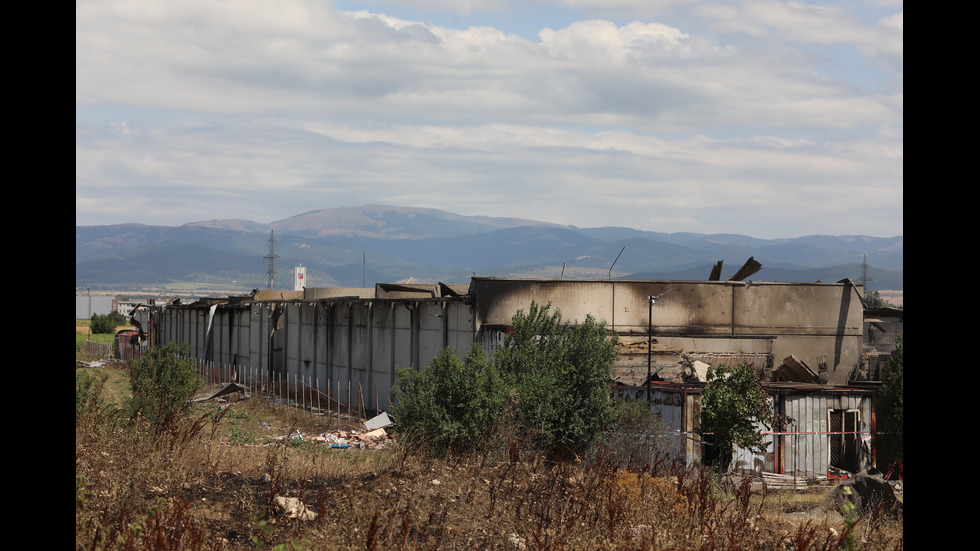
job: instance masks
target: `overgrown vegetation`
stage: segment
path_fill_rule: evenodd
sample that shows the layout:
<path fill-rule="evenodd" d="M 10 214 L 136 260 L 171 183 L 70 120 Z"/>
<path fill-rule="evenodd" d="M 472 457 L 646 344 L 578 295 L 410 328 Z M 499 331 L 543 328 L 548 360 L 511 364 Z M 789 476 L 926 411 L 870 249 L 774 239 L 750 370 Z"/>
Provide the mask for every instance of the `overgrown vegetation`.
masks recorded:
<path fill-rule="evenodd" d="M 107 405 L 105 402 L 105 383 L 109 376 L 102 372 L 76 371 L 76 422 L 84 415 L 88 412 L 102 409 Z"/>
<path fill-rule="evenodd" d="M 773 426 L 774 414 L 770 399 L 754 371 L 746 363 L 732 368 L 708 368 L 707 383 L 701 394 L 700 432 L 709 444 L 706 454 L 707 462 L 724 471 L 730 466 L 734 452 L 739 447 L 759 453 L 766 451 L 761 425 Z"/>
<path fill-rule="evenodd" d="M 474 345 L 469 354 L 462 361 L 450 347 L 441 350 L 426 369 L 420 371 L 410 368 L 399 370 L 394 391 L 395 406 L 393 412 L 404 432 L 422 442 L 438 455 L 451 451 L 476 449 L 485 446 L 492 438 L 491 430 L 498 422 L 508 399 L 507 387 L 495 365 L 489 361 L 479 345 Z"/>
<path fill-rule="evenodd" d="M 555 461 L 552 455 L 533 450 L 514 462 L 497 460 L 492 449 L 480 449 L 439 458 L 417 447 L 403 444 L 403 434 L 395 433 L 395 445 L 379 450 L 335 450 L 309 441 L 301 447 L 269 437 L 298 431 L 314 433 L 335 429 L 342 419 L 312 414 L 254 397 L 242 401 L 210 402 L 177 409 L 172 421 L 151 432 L 125 415 L 114 415 L 128 390 L 113 387 L 117 378 L 127 373 L 124 363 L 76 375 L 76 550 L 116 550 L 361 549 L 720 549 L 838 549 L 852 541 L 867 551 L 903 548 L 902 522 L 871 515 L 856 519 L 827 517 L 799 518 L 795 512 L 820 501 L 819 494 L 765 494 L 745 481 L 721 485 L 715 472 L 685 468 L 667 460 L 637 462 L 594 445 L 589 461 Z M 613 424 L 638 426 L 653 421 L 640 407 L 614 410 Z M 304 520 L 277 507 L 277 496 L 297 498 L 314 515 Z M 345 428 L 358 426 L 358 419 L 343 419 Z M 449 357 L 443 358 L 450 369 L 459 369 Z"/>
<path fill-rule="evenodd" d="M 573 324 L 563 321 L 560 311 L 550 312 L 550 304 L 543 307 L 533 302 L 527 311 L 519 310 L 512 318 L 512 329 L 496 353 L 494 361 L 517 394 L 516 417 L 521 433 L 538 449 L 546 449 L 558 456 L 583 453 L 598 439 L 613 418 L 613 405 L 610 391 L 611 367 L 617 358 L 615 337 L 608 334 L 604 324 L 590 315 L 581 323 Z"/>
<path fill-rule="evenodd" d="M 904 444 L 903 385 L 903 349 L 904 337 L 901 333 L 897 339 L 897 347 L 882 378 L 883 382 L 878 395 L 878 410 L 875 442 L 878 455 L 878 464 L 897 475 L 901 477 L 904 454 Z"/>
<path fill-rule="evenodd" d="M 108 314 L 93 314 L 91 318 L 90 329 L 93 334 L 110 334 L 114 333 L 117 327 L 126 324 L 126 318 L 118 312 L 114 311 Z"/>
<path fill-rule="evenodd" d="M 126 405 L 131 417 L 142 419 L 154 428 L 173 422 L 186 409 L 188 400 L 202 384 L 202 380 L 195 368 L 192 360 L 186 358 L 187 349 L 169 343 L 162 346 L 153 347 L 130 362 L 129 367 L 133 395 Z"/>
<path fill-rule="evenodd" d="M 616 357 L 615 339 L 607 333 L 604 324 L 589 316 L 579 325 L 563 321 L 560 312 L 532 302 L 530 309 L 518 311 L 512 318 L 512 330 L 507 334 L 501 347 L 489 357 L 477 346 L 461 361 L 452 348 L 444 349 L 423 371 L 401 370 L 395 384 L 393 414 L 406 433 L 422 438 L 436 452 L 456 451 L 461 452 L 486 447 L 508 450 L 512 456 L 522 449 L 546 450 L 555 457 L 583 454 L 608 429 L 614 413 L 609 385 L 610 368 Z"/>

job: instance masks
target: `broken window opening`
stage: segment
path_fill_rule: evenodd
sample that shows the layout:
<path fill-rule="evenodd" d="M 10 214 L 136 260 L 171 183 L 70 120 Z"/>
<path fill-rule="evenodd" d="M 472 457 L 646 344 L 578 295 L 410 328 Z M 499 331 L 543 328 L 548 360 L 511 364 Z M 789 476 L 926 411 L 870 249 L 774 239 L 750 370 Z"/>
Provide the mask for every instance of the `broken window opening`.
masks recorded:
<path fill-rule="evenodd" d="M 861 440 L 859 432 L 860 428 L 860 409 L 837 409 L 828 411 L 828 416 L 830 460 L 830 470 L 839 469 L 853 473 L 860 472 L 860 450 Z"/>

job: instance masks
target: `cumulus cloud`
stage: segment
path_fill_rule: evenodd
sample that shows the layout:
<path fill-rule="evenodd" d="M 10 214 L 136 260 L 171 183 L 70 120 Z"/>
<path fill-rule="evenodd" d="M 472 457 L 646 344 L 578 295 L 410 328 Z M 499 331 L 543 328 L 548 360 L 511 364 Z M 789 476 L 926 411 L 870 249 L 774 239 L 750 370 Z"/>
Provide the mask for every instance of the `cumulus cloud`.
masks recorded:
<path fill-rule="evenodd" d="M 330 3 L 307 0 L 195 1 L 83 0 L 76 4 L 76 221 L 120 221 L 119 197 L 137 200 L 146 220 L 173 221 L 176 212 L 190 219 L 249 218 L 265 223 L 315 208 L 383 202 L 428 206 L 470 214 L 522 216 L 587 226 L 613 224 L 668 231 L 716 230 L 780 234 L 772 228 L 717 227 L 775 216 L 765 198 L 787 205 L 844 210 L 828 191 L 901 189 L 902 92 L 900 83 L 902 12 L 860 17 L 842 7 L 795 2 L 651 3 L 657 15 L 599 18 L 599 2 L 569 0 L 563 5 L 586 16 L 558 25 L 541 18 L 538 35 L 527 37 L 481 22 L 476 4 L 464 5 L 462 25 L 445 25 L 383 13 L 370 3 L 343 12 Z M 828 67 L 833 51 L 812 50 L 830 44 L 856 49 L 900 76 L 879 87 L 856 83 Z M 901 229 L 901 192 L 887 195 L 893 219 L 866 223 Z M 155 211 L 146 197 L 164 196 L 170 208 Z M 821 218 L 854 225 L 857 217 L 844 213 Z M 623 14 L 639 4 L 624 2 L 606 5 Z M 412 6 L 431 10 L 450 9 L 435 1 Z M 126 190 L 110 201 L 113 186 Z M 678 224 L 670 228 L 650 226 L 652 222 Z M 217 204 L 235 214 L 215 214 Z M 501 0 L 498 11 L 516 6 Z"/>

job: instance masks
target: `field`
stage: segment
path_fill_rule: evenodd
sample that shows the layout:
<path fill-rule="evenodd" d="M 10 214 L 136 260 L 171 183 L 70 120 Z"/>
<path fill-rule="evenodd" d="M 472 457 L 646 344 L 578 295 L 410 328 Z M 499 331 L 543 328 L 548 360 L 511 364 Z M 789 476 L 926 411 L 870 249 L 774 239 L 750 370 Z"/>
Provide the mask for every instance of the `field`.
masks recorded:
<path fill-rule="evenodd" d="M 404 445 L 397 434 L 375 449 L 337 449 L 313 440 L 313 436 L 364 429 L 360 419 L 310 413 L 259 398 L 202 401 L 193 405 L 183 423 L 155 433 L 134 430 L 110 403 L 120 404 L 128 392 L 128 374 L 124 363 L 75 370 L 105 376 L 105 405 L 76 415 L 76 549 L 470 549 L 902 549 L 902 521 L 874 514 L 859 519 L 850 532 L 839 514 L 814 514 L 829 489 L 825 486 L 803 492 L 765 492 L 749 481 L 727 480 L 705 471 L 680 469 L 663 462 L 638 466 L 614 451 L 555 463 L 533 453 L 512 460 L 495 450 L 445 459 L 431 457 L 423 447 Z M 297 498 L 298 508 L 288 509 L 277 498 Z"/>
<path fill-rule="evenodd" d="M 903 290 L 879 290 L 879 295 L 882 299 L 891 304 L 898 307 L 903 307 Z"/>

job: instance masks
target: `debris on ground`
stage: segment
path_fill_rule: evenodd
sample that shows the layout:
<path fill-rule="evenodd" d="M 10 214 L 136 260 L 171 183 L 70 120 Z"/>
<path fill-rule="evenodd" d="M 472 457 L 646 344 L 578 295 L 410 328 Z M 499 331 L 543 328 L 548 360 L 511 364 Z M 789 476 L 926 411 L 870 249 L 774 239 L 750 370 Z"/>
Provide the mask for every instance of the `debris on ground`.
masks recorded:
<path fill-rule="evenodd" d="M 322 434 L 312 438 L 313 441 L 320 442 L 334 448 L 349 449 L 347 448 L 366 449 L 380 449 L 392 441 L 383 428 L 379 428 L 362 434 L 360 431 L 346 431 L 340 430 L 329 433 Z"/>
<path fill-rule="evenodd" d="M 364 426 L 368 431 L 372 431 L 376 429 L 382 429 L 393 425 L 393 423 L 386 412 L 382 411 L 380 414 L 364 422 Z"/>
<path fill-rule="evenodd" d="M 821 507 L 825 510 L 841 511 L 843 504 L 848 501 L 852 503 L 858 516 L 862 516 L 880 508 L 887 514 L 901 517 L 903 513 L 903 504 L 896 496 L 894 489 L 883 477 L 879 471 L 875 470 L 871 472 L 863 471 L 855 474 L 853 478 L 846 481 L 835 487 L 830 491 Z"/>
<path fill-rule="evenodd" d="M 299 498 L 280 496 L 275 496 L 276 503 L 279 512 L 290 518 L 295 518 L 301 520 L 315 520 L 317 516 L 315 512 L 309 509 Z"/>
<path fill-rule="evenodd" d="M 206 401 L 234 393 L 238 393 L 239 399 L 246 399 L 246 387 L 237 383 L 229 383 L 219 390 L 207 396 L 193 399 L 192 401 L 197 402 Z"/>
<path fill-rule="evenodd" d="M 356 430 L 337 430 L 313 436 L 303 433 L 297 429 L 287 435 L 263 438 L 261 443 L 254 444 L 260 446 L 269 446 L 279 443 L 306 442 L 318 443 L 330 448 L 339 449 L 381 449 L 394 442 L 383 428 L 379 428 L 372 431 L 364 432 Z M 221 441 L 226 444 L 231 443 L 227 437 L 223 437 Z"/>

